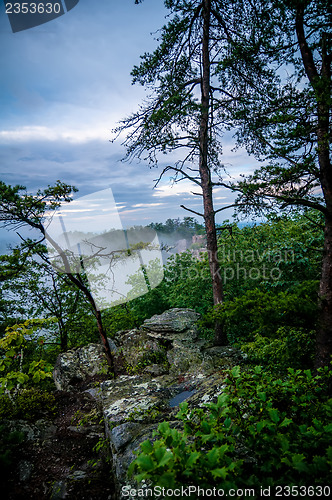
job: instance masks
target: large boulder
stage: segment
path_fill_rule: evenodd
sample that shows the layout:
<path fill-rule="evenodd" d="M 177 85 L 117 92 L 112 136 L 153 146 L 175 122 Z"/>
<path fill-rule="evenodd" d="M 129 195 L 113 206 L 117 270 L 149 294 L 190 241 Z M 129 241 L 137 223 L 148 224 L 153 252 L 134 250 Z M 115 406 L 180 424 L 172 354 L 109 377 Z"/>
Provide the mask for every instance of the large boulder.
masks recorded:
<path fill-rule="evenodd" d="M 63 391 L 75 389 L 76 386 L 88 378 L 97 375 L 103 374 L 107 372 L 107 362 L 103 347 L 98 344 L 89 344 L 89 345 L 62 353 L 58 357 L 53 372 L 53 378 L 57 389 Z"/>

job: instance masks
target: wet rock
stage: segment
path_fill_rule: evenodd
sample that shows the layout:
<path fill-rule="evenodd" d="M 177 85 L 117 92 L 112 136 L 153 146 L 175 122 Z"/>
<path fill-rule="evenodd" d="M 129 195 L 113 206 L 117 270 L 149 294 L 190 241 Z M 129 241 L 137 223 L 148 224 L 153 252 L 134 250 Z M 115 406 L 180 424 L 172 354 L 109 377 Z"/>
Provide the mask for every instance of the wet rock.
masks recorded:
<path fill-rule="evenodd" d="M 197 391 L 195 390 L 190 391 L 186 390 L 178 394 L 169 401 L 169 406 L 172 407 L 176 407 L 181 403 L 187 399 L 191 396 Z"/>
<path fill-rule="evenodd" d="M 215 402 L 224 389 L 224 374 L 220 372 L 207 377 L 201 374 L 197 376 L 189 375 L 179 383 L 179 378 L 174 378 L 169 375 L 155 378 L 147 381 L 141 377 L 118 377 L 123 380 L 103 382 L 104 404 L 104 411 L 113 462 L 113 468 L 117 486 L 117 498 L 124 498 L 121 492 L 123 486 L 130 485 L 137 488 L 135 481 L 127 476 L 129 466 L 135 457 L 134 452 L 139 450 L 141 443 L 147 439 L 152 442 L 158 438 L 153 435 L 160 422 L 166 420 L 170 423 L 171 427 L 182 429 L 182 422 L 175 419 L 178 409 L 178 404 L 185 400 L 190 408 L 196 408 L 210 402 Z"/>
<path fill-rule="evenodd" d="M 167 365 L 163 364 L 164 365 L 156 364 L 152 364 L 154 365 L 150 365 L 144 368 L 143 373 L 146 373 L 153 377 L 155 377 L 163 375 L 169 372 L 169 368 Z"/>
<path fill-rule="evenodd" d="M 115 452 L 119 452 L 122 449 L 131 441 L 140 434 L 142 429 L 142 425 L 138 423 L 132 422 L 126 422 L 115 427 L 110 430 L 109 436 L 111 445 L 114 449 Z"/>
<path fill-rule="evenodd" d="M 8 426 L 10 432 L 18 431 L 23 434 L 26 441 L 31 441 L 35 442 L 39 441 L 42 442 L 51 438 L 57 432 L 57 427 L 52 423 L 46 420 L 40 419 L 34 423 L 30 423 L 24 420 L 15 420 L 11 421 L 7 420 L 5 421 Z"/>
<path fill-rule="evenodd" d="M 73 481 L 83 480 L 87 478 L 87 474 L 85 471 L 79 470 L 77 470 L 68 476 L 68 480 L 69 479 Z"/>
<path fill-rule="evenodd" d="M 174 418 L 178 412 L 178 404 L 185 400 L 190 408 L 203 407 L 206 403 L 215 402 L 224 389 L 225 370 L 239 364 L 242 359 L 241 353 L 232 347 L 216 347 L 198 338 L 197 320 L 201 317 L 194 310 L 176 308 L 155 316 L 145 321 L 141 328 L 118 332 L 110 348 L 130 373 L 102 383 L 95 394 L 89 388 L 88 393 L 102 403 L 106 432 L 112 456 L 113 470 L 117 485 L 117 498 L 122 499 L 121 489 L 123 485 L 135 484 L 127 475 L 127 470 L 142 442 L 147 439 L 154 440 L 153 434 L 160 422 L 166 420 L 174 427 L 181 428 L 182 423 Z M 102 346 L 93 343 L 85 348 L 67 352 L 59 357 L 54 372 L 54 377 L 57 387 L 63 390 L 75 386 L 75 382 L 102 372 L 105 365 Z"/>
<path fill-rule="evenodd" d="M 115 426 L 130 421 L 139 422 L 148 420 L 150 415 L 155 415 L 168 406 L 166 398 L 160 397 L 159 391 L 163 385 L 170 385 L 171 382 L 168 376 L 152 379 L 147 376 L 121 376 L 114 380 L 107 381 L 102 383 L 103 404 L 105 421 L 107 427 L 111 429 Z"/>

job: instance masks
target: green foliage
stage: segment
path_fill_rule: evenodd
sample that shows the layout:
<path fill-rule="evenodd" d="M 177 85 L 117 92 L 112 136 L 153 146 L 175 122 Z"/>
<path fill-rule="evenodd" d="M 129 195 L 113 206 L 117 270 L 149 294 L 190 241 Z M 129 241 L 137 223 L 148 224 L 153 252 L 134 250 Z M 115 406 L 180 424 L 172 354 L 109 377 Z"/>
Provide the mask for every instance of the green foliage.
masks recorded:
<path fill-rule="evenodd" d="M 302 328 L 281 327 L 277 330 L 276 335 L 273 339 L 256 334 L 253 342 L 241 344 L 241 350 L 247 354 L 249 361 L 273 370 L 287 369 L 288 367 L 297 368 L 312 367 L 314 362 L 315 346 L 315 336 L 316 332 L 313 330 L 309 331 Z"/>
<path fill-rule="evenodd" d="M 289 369 L 287 376 L 282 379 L 272 376 L 261 367 L 241 372 L 240 367 L 235 367 L 227 373 L 223 391 L 216 403 L 207 404 L 202 408 L 189 410 L 187 403 L 182 403 L 177 418 L 182 422 L 183 430 L 173 429 L 167 421 L 160 424 L 153 443 L 146 441 L 142 443 L 136 458 L 129 468 L 139 482 L 146 480 L 157 486 L 172 488 L 187 484 L 196 485 L 202 488 L 222 487 L 225 491 L 246 487 L 256 488 L 281 485 L 323 485 L 331 482 L 332 449 L 331 445 L 332 433 L 331 419 L 332 413 L 332 403 L 328 391 L 331 374 L 327 369 L 320 369 L 315 377 L 309 369 L 305 371 Z"/>
<path fill-rule="evenodd" d="M 108 333 L 108 336 L 113 337 L 118 331 L 123 330 L 135 328 L 137 325 L 137 320 L 132 310 L 132 308 L 129 304 L 125 303 L 111 308 L 106 310 L 102 311 L 102 317 L 104 326 Z"/>
<path fill-rule="evenodd" d="M 175 219 L 167 219 L 165 223 L 152 223 L 147 227 L 150 227 L 158 232 L 159 236 L 165 234 L 171 234 L 179 238 L 190 238 L 197 234 L 205 234 L 204 226 L 198 223 L 197 220 L 192 217 L 184 217 L 182 221 L 179 218 Z"/>
<path fill-rule="evenodd" d="M 270 216 L 266 222 L 253 226 L 248 225 L 243 227 L 226 222 L 220 227 L 219 248 L 218 256 L 224 280 L 225 301 L 222 313 L 229 337 L 232 342 L 243 337 L 249 341 L 257 333 L 264 335 L 272 335 L 280 326 L 290 326 L 314 328 L 317 309 L 317 290 L 320 271 L 323 239 L 320 216 L 309 211 L 304 214 L 294 212 L 291 217 Z M 212 306 L 211 278 L 206 254 L 202 253 L 198 260 L 189 251 L 169 257 L 164 270 L 164 279 L 160 285 L 146 294 L 132 301 L 129 305 L 131 314 L 136 318 L 136 322 L 140 324 L 147 318 L 173 307 L 189 307 L 206 316 L 202 326 L 212 327 L 215 318 L 208 313 Z M 131 277 L 131 284 L 135 287 L 139 286 Z"/>
<path fill-rule="evenodd" d="M 168 367 L 168 363 L 165 351 L 158 351 L 149 353 L 149 352 L 145 353 L 138 363 L 134 366 L 127 365 L 127 369 L 128 373 L 133 374 L 140 373 L 144 368 L 153 364 L 164 364 Z"/>
<path fill-rule="evenodd" d="M 100 412 L 98 412 L 97 408 L 93 408 L 89 413 L 87 413 L 81 410 L 78 410 L 73 416 L 71 420 L 71 424 L 73 424 L 77 426 L 77 427 L 82 426 L 82 427 L 88 425 L 99 424 L 103 422 L 103 419 L 100 418 Z"/>
<path fill-rule="evenodd" d="M 192 308 L 201 313 L 205 313 L 210 308 L 213 301 L 211 287 L 211 280 L 208 267 L 205 261 L 201 261 L 193 257 L 191 253 L 189 251 L 179 254 L 172 255 L 168 260 L 164 270 L 164 279 L 161 284 L 146 294 L 130 302 L 130 310 L 140 325 L 145 319 L 150 317 L 155 314 L 160 314 L 167 309 L 176 307 L 185 308 Z M 135 287 L 135 276 L 127 281 Z"/>
<path fill-rule="evenodd" d="M 27 194 L 25 187 L 20 185 L 13 186 L 7 185 L 0 180 L 0 215 L 3 227 L 21 227 L 23 222 L 35 228 L 40 229 L 42 225 L 42 221 L 45 219 L 47 210 L 53 210 L 59 207 L 62 203 L 71 201 L 73 193 L 77 191 L 75 187 L 65 184 L 58 180 L 54 186 L 49 186 L 43 190 L 39 190 L 34 194 Z"/>
<path fill-rule="evenodd" d="M 318 282 L 304 282 L 297 287 L 294 287 L 292 291 L 263 291 L 259 289 L 249 290 L 240 297 L 225 303 L 217 307 L 212 315 L 212 320 L 217 319 L 223 323 L 229 339 L 233 342 L 253 341 L 256 335 L 272 338 L 276 338 L 278 329 L 285 326 L 305 328 L 310 331 L 314 328 L 317 316 L 317 294 Z"/>
<path fill-rule="evenodd" d="M 47 379 L 52 377 L 52 366 L 43 359 L 32 359 L 30 355 L 26 356 L 29 352 L 33 338 L 36 344 L 42 345 L 45 340 L 41 337 L 35 339 L 34 333 L 47 323 L 46 320 L 31 320 L 19 325 L 15 325 L 6 329 L 5 336 L 0 341 L 0 350 L 1 354 L 0 363 L 0 394 L 5 392 L 15 396 L 21 386 L 36 386 L 40 387 L 47 386 Z"/>
<path fill-rule="evenodd" d="M 46 416 L 50 417 L 54 416 L 56 409 L 56 401 L 54 395 L 48 392 L 33 388 L 29 389 L 23 389 L 19 391 L 14 400 L 7 394 L 0 394 L 0 418 L 13 419 L 22 419 L 30 421 L 34 421 L 39 418 L 42 418 Z"/>

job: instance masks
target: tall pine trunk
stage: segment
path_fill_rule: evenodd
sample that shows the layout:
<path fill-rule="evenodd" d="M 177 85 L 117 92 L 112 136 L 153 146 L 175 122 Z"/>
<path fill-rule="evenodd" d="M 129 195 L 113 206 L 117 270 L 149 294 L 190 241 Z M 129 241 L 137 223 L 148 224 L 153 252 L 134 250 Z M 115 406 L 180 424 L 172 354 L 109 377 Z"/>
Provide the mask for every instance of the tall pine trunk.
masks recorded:
<path fill-rule="evenodd" d="M 201 95 L 201 112 L 199 132 L 199 146 L 200 150 L 199 161 L 199 168 L 203 198 L 205 228 L 207 237 L 207 247 L 209 264 L 212 281 L 214 306 L 223 302 L 223 289 L 221 273 L 218 257 L 218 250 L 217 237 L 215 223 L 215 214 L 213 204 L 213 199 L 211 175 L 208 160 L 209 136 L 208 138 L 209 124 L 210 90 L 210 52 L 209 48 L 210 34 L 210 24 L 211 4 L 211 0 L 204 0 L 203 5 L 203 26 L 202 49 L 202 72 Z M 227 344 L 227 338 L 223 331 L 222 324 L 217 321 L 215 325 L 215 344 L 219 345 L 223 345 Z"/>

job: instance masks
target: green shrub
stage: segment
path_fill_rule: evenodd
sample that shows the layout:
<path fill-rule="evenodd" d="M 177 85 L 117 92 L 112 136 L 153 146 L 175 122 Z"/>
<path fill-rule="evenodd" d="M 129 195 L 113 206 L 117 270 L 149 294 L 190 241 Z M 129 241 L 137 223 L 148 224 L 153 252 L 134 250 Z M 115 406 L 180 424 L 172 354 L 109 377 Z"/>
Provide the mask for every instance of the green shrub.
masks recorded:
<path fill-rule="evenodd" d="M 277 338 L 277 332 L 279 328 L 285 326 L 289 327 L 304 328 L 310 330 L 314 329 L 317 316 L 317 290 L 318 282 L 312 281 L 302 283 L 292 290 L 287 292 L 265 291 L 258 289 L 250 290 L 240 297 L 216 307 L 209 319 L 212 323 L 216 318 L 223 323 L 229 339 L 232 343 L 254 341 L 255 335 L 259 334 L 264 337 Z"/>
<path fill-rule="evenodd" d="M 216 403 L 206 404 L 203 408 L 188 410 L 188 403 L 181 404 L 177 417 L 182 423 L 183 431 L 173 428 L 166 421 L 160 424 L 156 433 L 157 440 L 153 443 L 145 441 L 129 469 L 139 482 L 144 480 L 155 486 L 171 488 L 192 485 L 203 488 L 223 488 L 226 492 L 232 489 L 252 487 L 258 493 L 260 487 L 325 485 L 331 483 L 332 447 L 332 404 L 328 390 L 331 372 L 321 368 L 315 377 L 309 369 L 305 371 L 289 369 L 286 378 L 276 378 L 259 367 L 241 372 L 240 367 L 235 367 L 228 373 L 223 392 Z M 194 495 L 190 498 L 199 498 Z"/>
<path fill-rule="evenodd" d="M 314 330 L 308 331 L 302 328 L 281 327 L 277 330 L 276 335 L 273 339 L 256 334 L 253 342 L 241 344 L 241 350 L 247 354 L 249 361 L 266 367 L 274 370 L 285 369 L 289 367 L 296 368 L 310 368 L 313 366 L 315 351 L 315 337 L 316 333 Z"/>
<path fill-rule="evenodd" d="M 7 394 L 0 395 L 0 418 L 13 419 L 22 419 L 31 421 L 47 416 L 54 416 L 56 409 L 56 401 L 54 395 L 47 392 L 36 389 L 21 389 L 16 395 L 14 399 Z"/>
<path fill-rule="evenodd" d="M 36 338 L 35 334 L 36 330 L 40 330 L 47 321 L 45 320 L 28 320 L 21 324 L 17 324 L 11 327 L 6 328 L 5 336 L 0 339 L 0 394 L 9 392 L 14 396 L 19 390 L 21 386 L 32 386 L 47 387 L 47 383 L 48 379 L 52 378 L 52 366 L 43 359 L 34 359 L 34 350 L 37 350 L 38 345 L 43 344 L 44 340 L 42 337 Z"/>

